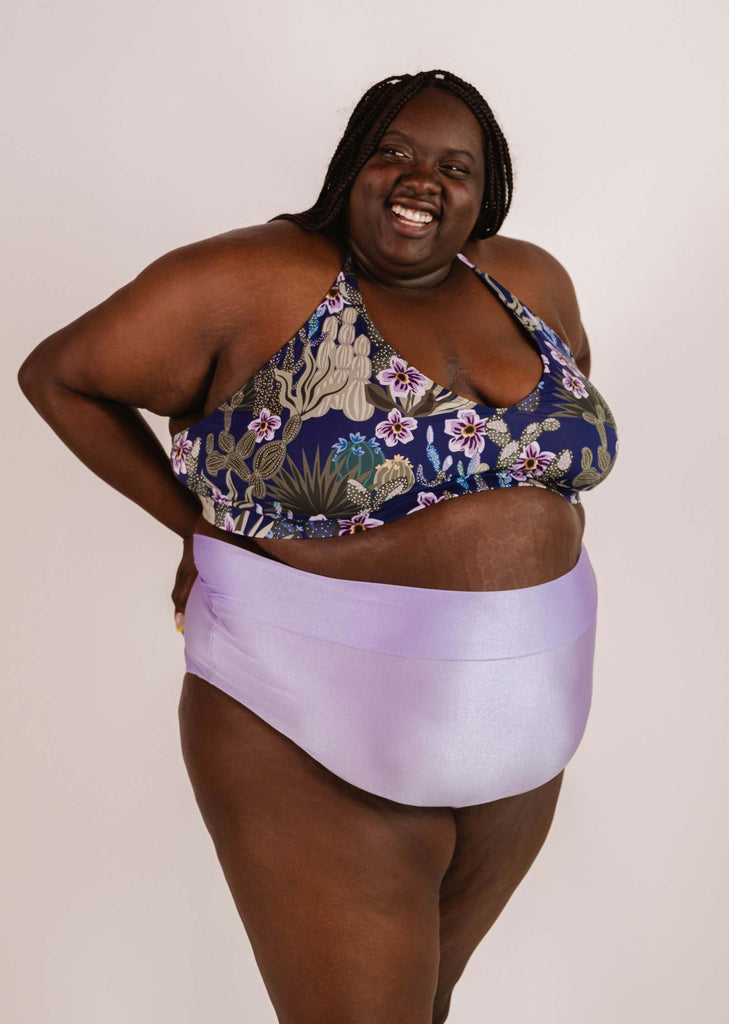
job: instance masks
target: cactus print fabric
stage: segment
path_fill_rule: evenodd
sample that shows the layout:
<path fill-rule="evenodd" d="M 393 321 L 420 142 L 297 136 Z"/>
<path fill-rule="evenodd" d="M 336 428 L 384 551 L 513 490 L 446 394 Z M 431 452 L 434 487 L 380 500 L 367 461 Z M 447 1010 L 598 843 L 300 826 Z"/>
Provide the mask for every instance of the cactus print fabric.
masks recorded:
<path fill-rule="evenodd" d="M 591 381 L 581 373 L 567 344 L 510 292 L 461 253 L 457 255 L 494 292 L 524 328 L 542 355 L 543 375 L 534 390 L 517 404 L 496 409 L 467 399 L 435 383 L 388 344 L 371 321 L 359 291 L 352 255 L 348 253 L 341 272 L 306 324 L 247 381 L 212 413 L 173 437 L 170 461 L 179 480 L 200 497 L 204 519 L 222 529 L 255 537 L 290 539 L 324 538 L 360 532 L 464 494 L 497 488 L 523 486 L 547 488 L 574 503 L 609 474 L 619 447 L 613 415 Z"/>

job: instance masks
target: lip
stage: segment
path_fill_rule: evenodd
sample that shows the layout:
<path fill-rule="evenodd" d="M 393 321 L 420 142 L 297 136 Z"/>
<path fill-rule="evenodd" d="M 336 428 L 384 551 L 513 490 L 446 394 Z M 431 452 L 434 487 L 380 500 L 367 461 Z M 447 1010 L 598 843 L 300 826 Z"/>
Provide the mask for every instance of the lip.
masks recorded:
<path fill-rule="evenodd" d="M 408 208 L 422 212 L 431 213 L 435 219 L 439 217 L 439 211 L 437 207 L 431 203 L 415 201 L 409 197 L 399 197 L 395 196 L 389 201 L 389 205 L 398 204 Z"/>
<path fill-rule="evenodd" d="M 394 213 L 389 203 L 386 210 L 388 221 L 393 228 L 399 233 L 408 237 L 421 237 L 427 234 L 437 226 L 438 222 L 437 216 L 433 214 L 433 219 L 428 223 L 411 223 L 407 222 Z M 432 209 L 425 211 L 433 213 Z M 412 204 L 410 208 L 416 208 Z"/>

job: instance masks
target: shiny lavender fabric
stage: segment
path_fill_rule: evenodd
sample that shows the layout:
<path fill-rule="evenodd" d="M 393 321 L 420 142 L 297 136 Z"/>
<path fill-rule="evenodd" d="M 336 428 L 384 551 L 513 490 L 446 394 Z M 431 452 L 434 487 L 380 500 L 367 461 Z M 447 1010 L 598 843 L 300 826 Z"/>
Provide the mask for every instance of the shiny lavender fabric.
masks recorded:
<path fill-rule="evenodd" d="M 563 576 L 543 584 L 515 590 L 478 592 L 432 589 L 337 579 L 296 569 L 211 537 L 195 534 L 193 544 L 197 575 L 185 609 L 185 667 L 249 708 L 337 776 L 370 793 L 409 805 L 464 807 L 528 791 L 556 777 L 576 751 L 586 726 L 591 699 L 597 600 L 595 576 L 584 545 L 576 565 Z"/>

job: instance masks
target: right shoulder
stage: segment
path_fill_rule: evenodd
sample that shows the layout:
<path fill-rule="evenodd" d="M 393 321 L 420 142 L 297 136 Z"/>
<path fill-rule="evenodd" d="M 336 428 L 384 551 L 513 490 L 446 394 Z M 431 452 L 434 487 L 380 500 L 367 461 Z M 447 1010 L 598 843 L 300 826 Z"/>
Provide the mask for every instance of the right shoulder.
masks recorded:
<path fill-rule="evenodd" d="M 259 224 L 240 227 L 180 246 L 167 253 L 159 259 L 176 257 L 180 259 L 207 261 L 222 260 L 227 257 L 242 259 L 265 259 L 275 256 L 298 255 L 307 247 L 332 247 L 331 237 L 322 231 L 307 231 L 291 220 L 276 220 Z"/>
<path fill-rule="evenodd" d="M 306 231 L 293 221 L 279 220 L 238 228 L 177 247 L 157 259 L 141 272 L 139 280 L 146 278 L 159 282 L 163 288 L 165 281 L 196 292 L 219 311 L 236 312 L 247 320 L 246 313 L 255 313 L 256 300 L 290 273 L 295 273 L 297 281 L 307 277 L 318 283 L 322 278 L 328 281 L 335 275 L 344 255 L 333 237 L 319 231 Z"/>
<path fill-rule="evenodd" d="M 263 308 L 277 305 L 270 298 L 288 297 L 292 282 L 308 278 L 332 249 L 322 234 L 308 233 L 287 221 L 234 230 L 173 249 L 145 267 L 137 276 L 93 308 L 45 338 L 31 351 L 18 372 L 26 394 L 51 385 L 149 410 L 165 417 L 179 416 L 202 407 L 220 356 L 232 339 L 253 334 Z"/>

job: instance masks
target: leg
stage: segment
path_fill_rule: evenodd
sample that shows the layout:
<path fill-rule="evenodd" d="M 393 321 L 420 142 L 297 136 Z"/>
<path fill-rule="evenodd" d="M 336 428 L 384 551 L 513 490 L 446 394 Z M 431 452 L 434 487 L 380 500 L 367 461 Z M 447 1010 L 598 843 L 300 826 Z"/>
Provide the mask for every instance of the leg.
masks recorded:
<path fill-rule="evenodd" d="M 552 780 L 530 792 L 480 805 L 454 809 L 457 835 L 455 853 L 441 884 L 440 907 L 440 941 L 441 955 L 432 1024 L 442 1024 L 447 1018 L 452 992 L 471 955 L 496 920 L 535 859 L 545 840 L 551 825 L 561 785 L 563 772 Z"/>
<path fill-rule="evenodd" d="M 280 1024 L 430 1024 L 439 963 L 439 898 L 441 881 L 454 851 L 456 832 L 452 809 L 412 807 L 374 796 L 338 778 L 252 712 L 204 680 L 188 672 L 184 680 L 179 709 L 183 754 L 196 798 Z"/>

